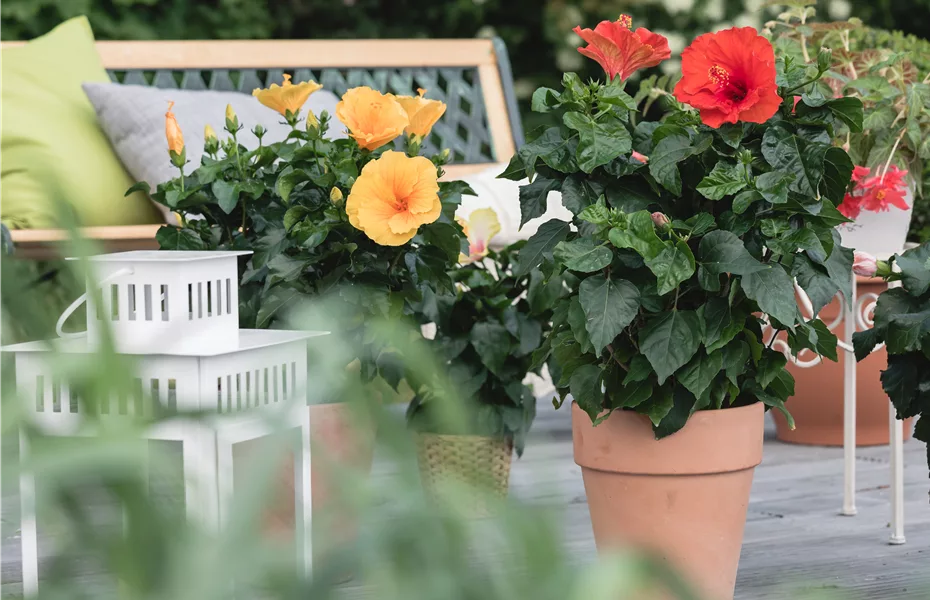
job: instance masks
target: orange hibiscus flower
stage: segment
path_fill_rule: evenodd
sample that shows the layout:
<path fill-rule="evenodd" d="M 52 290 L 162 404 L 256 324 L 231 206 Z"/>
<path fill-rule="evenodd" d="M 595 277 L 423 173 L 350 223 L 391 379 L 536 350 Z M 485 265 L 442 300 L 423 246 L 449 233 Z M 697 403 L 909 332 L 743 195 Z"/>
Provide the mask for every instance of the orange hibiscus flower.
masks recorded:
<path fill-rule="evenodd" d="M 429 159 L 419 156 L 412 158 L 401 152 L 387 151 L 378 159 L 367 164 L 352 187 L 346 202 L 346 210 L 350 223 L 379 245 L 398 246 L 407 243 L 415 236 L 420 226 L 438 220 L 441 210 L 441 204 L 438 194 L 439 188 L 436 168 Z"/>
<path fill-rule="evenodd" d="M 287 118 L 290 114 L 291 118 L 295 117 L 311 95 L 323 87 L 322 85 L 312 81 L 301 82 L 295 85 L 291 83 L 291 75 L 283 74 L 283 85 L 271 84 L 269 88 L 262 89 L 258 88 L 254 89 L 252 94 L 262 104 L 276 111 Z"/>
<path fill-rule="evenodd" d="M 336 106 L 336 116 L 348 129 L 351 135 L 362 149 L 374 150 L 397 138 L 409 124 L 407 113 L 401 105 L 393 96 L 383 94 L 368 87 L 363 86 L 348 90 Z"/>
<path fill-rule="evenodd" d="M 674 89 L 674 95 L 680 101 L 698 109 L 703 123 L 717 129 L 724 123 L 750 122 L 763 123 L 776 113 L 782 101 L 777 92 L 774 50 L 770 42 L 751 27 L 734 28 L 699 36 L 682 53 L 682 77 Z"/>
<path fill-rule="evenodd" d="M 405 130 L 406 134 L 417 136 L 422 139 L 429 135 L 432 128 L 445 112 L 447 106 L 443 102 L 424 98 L 426 90 L 420 88 L 417 96 L 394 96 L 404 109 L 409 119 L 409 124 Z"/>
<path fill-rule="evenodd" d="M 638 69 L 655 66 L 671 56 L 667 38 L 643 28 L 631 30 L 632 19 L 627 15 L 621 15 L 617 21 L 602 21 L 593 30 L 576 27 L 572 30 L 589 45 L 577 48 L 579 52 L 599 63 L 611 80 L 618 75 L 624 81 Z"/>

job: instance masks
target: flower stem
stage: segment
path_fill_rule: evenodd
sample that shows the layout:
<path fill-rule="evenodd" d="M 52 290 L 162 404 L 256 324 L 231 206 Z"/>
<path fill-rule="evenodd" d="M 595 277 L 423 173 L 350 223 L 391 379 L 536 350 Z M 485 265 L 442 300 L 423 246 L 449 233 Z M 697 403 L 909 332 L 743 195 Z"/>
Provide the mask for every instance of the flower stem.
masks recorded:
<path fill-rule="evenodd" d="M 889 168 L 898 146 L 907 130 L 906 126 L 905 128 L 902 128 L 901 132 L 898 136 L 891 150 L 882 170 L 880 181 L 883 183 L 886 174 Z"/>

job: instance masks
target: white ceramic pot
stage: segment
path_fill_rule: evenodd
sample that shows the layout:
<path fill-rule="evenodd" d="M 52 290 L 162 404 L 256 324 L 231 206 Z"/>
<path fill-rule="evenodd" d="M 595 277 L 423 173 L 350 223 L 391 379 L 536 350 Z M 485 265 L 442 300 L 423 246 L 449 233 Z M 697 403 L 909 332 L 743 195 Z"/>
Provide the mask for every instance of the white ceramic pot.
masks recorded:
<path fill-rule="evenodd" d="M 914 200 L 912 189 L 909 185 L 905 194 L 905 200 L 909 207 L 906 211 L 893 206 L 886 212 L 872 212 L 863 210 L 853 223 L 848 223 L 838 226 L 843 246 L 868 253 L 880 259 L 886 259 L 904 249 L 907 234 L 910 224 Z"/>

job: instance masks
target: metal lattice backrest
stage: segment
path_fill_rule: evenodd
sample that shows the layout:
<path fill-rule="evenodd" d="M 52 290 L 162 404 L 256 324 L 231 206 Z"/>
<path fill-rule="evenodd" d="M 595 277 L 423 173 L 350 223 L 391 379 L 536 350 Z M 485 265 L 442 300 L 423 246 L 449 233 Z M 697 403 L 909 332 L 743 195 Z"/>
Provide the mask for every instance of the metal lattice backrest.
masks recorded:
<path fill-rule="evenodd" d="M 259 69 L 112 70 L 108 72 L 112 80 L 125 84 L 153 86 L 166 89 L 235 91 L 250 94 L 253 89 L 267 87 L 274 83 L 280 84 L 284 73 L 291 75 L 294 81 L 315 80 L 340 98 L 349 88 L 363 86 L 398 95 L 416 95 L 418 87 L 427 90 L 429 98 L 443 101 L 447 106 L 446 114 L 434 128 L 425 145 L 427 152 L 433 153 L 445 148 L 452 152 L 452 162 L 471 164 L 495 162 L 487 116 L 477 68 L 442 68 L 433 68 L 309 69 L 303 68 Z M 342 127 L 338 121 L 334 120 L 332 127 Z"/>

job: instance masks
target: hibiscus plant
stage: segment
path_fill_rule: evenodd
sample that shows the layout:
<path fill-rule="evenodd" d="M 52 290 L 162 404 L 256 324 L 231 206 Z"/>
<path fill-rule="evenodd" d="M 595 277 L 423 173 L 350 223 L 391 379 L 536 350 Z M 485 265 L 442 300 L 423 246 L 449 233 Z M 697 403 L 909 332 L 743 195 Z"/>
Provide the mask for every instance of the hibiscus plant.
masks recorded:
<path fill-rule="evenodd" d="M 429 344 L 434 353 L 447 368 L 444 374 L 471 410 L 466 411 L 470 422 L 453 424 L 454 428 L 447 428 L 433 406 L 437 397 L 430 380 L 413 384 L 418 393 L 408 407 L 408 420 L 414 429 L 436 433 L 464 433 L 501 438 L 512 441 L 518 455 L 522 454 L 526 435 L 536 414 L 535 395 L 532 388 L 524 382 L 529 373 L 540 374 L 540 365 L 533 365 L 532 357 L 550 328 L 553 305 L 568 292 L 559 275 L 546 278 L 527 256 L 523 240 L 498 251 L 489 249 L 488 242 L 501 229 L 493 209 L 479 209 L 472 212 L 464 226 L 469 238 L 469 254 L 462 257 L 462 265 L 450 273 L 457 286 L 455 295 L 438 297 L 422 313 L 436 327 Z"/>
<path fill-rule="evenodd" d="M 853 177 L 855 184 L 838 208 L 844 214 L 854 220 L 863 210 L 873 212 L 912 208 L 905 196 L 909 185 L 913 185 L 918 196 L 922 195 L 924 163 L 930 156 L 930 74 L 922 78 L 907 52 L 897 52 L 889 48 L 868 45 L 858 33 L 863 27 L 859 19 L 823 23 L 813 21 L 815 10 L 806 0 L 785 0 L 786 10 L 766 26 L 780 54 L 804 61 L 819 46 L 833 49 L 829 73 L 807 94 L 814 103 L 837 97 L 848 96 L 860 99 L 865 110 L 861 131 L 834 131 L 834 143 L 846 149 L 857 168 Z"/>
<path fill-rule="evenodd" d="M 602 64 L 609 80 L 584 82 L 572 73 L 564 75 L 561 89 L 540 88 L 533 96 L 533 109 L 558 115 L 562 125 L 548 128 L 523 147 L 501 177 L 533 179 L 519 191 L 523 223 L 544 214 L 548 192 L 561 191 L 563 203 L 574 215 L 571 222 L 554 220 L 543 224 L 522 250 L 521 266 L 541 269 L 546 283 L 570 276 L 578 281 L 555 301 L 552 329 L 535 356 L 535 366 L 548 362 L 561 399 L 569 393 L 596 423 L 618 408 L 648 415 L 659 438 L 678 431 L 696 410 L 725 408 L 759 402 L 783 411 L 795 385 L 784 356 L 770 347 L 764 325 L 785 333 L 792 351 L 810 350 L 836 361 L 836 338 L 819 319 L 804 320 L 795 301 L 794 280 L 809 294 L 816 314 L 840 290 L 849 298 L 853 252 L 841 246 L 835 226 L 848 220 L 836 208 L 846 194 L 854 165 L 848 154 L 831 140 L 862 129 L 862 102 L 855 97 L 825 98 L 819 91 L 820 81 L 831 68 L 832 56 L 825 50 L 806 62 L 790 57 L 776 58 L 772 44 L 751 28 L 734 28 L 698 37 L 681 55 L 682 75 L 669 99 L 671 108 L 660 122 L 630 121 L 638 105 L 624 89 L 626 76 L 637 68 L 654 65 L 671 56 L 664 39 L 643 29 L 631 30 L 627 18 L 578 31 L 588 45 L 580 51 Z"/>
<path fill-rule="evenodd" d="M 283 85 L 253 92 L 260 102 L 278 111 L 291 129 L 285 141 L 263 144 L 264 130 L 259 124 L 253 130 L 260 146 L 247 150 L 236 138 L 242 127 L 231 108 L 227 109 L 224 141 L 208 128 L 205 137 L 205 153 L 197 167 L 187 170 L 182 133 L 169 109 L 166 125 L 170 156 L 181 176 L 158 186 L 150 196 L 179 215 L 180 226 L 163 226 L 156 235 L 161 248 L 184 250 L 252 250 L 253 254 L 241 258 L 240 325 L 247 328 L 267 328 L 299 298 L 337 294 L 346 316 L 341 322 L 325 324 L 356 341 L 364 381 L 379 374 L 396 386 L 403 369 L 394 353 L 365 337 L 365 323 L 373 318 L 406 319 L 415 325 L 420 319 L 413 315 L 424 297 L 453 293 L 453 280 L 448 274 L 465 246 L 465 237 L 453 217 L 461 195 L 470 191 L 462 182 L 439 182 L 447 152 L 429 158 L 419 155 L 422 141 L 446 108 L 443 103 L 421 97 L 394 97 L 365 87 L 348 90 L 337 106 L 336 115 L 349 131 L 349 139 L 329 140 L 330 115 L 301 114 L 301 106 L 320 86 L 313 82 L 292 84 L 286 75 Z M 406 152 L 394 151 L 389 144 L 402 135 Z"/>
<path fill-rule="evenodd" d="M 891 258 L 888 262 L 871 259 L 871 274 L 879 276 L 890 282 L 901 282 L 897 286 L 891 287 L 879 295 L 873 314 L 873 328 L 853 334 L 853 343 L 857 359 L 862 360 L 879 344 L 884 344 L 888 354 L 888 368 L 881 373 L 882 386 L 895 408 L 898 420 L 919 416 L 914 432 L 914 437 L 928 444 L 928 466 L 930 466 L 930 242 L 909 250 Z"/>

